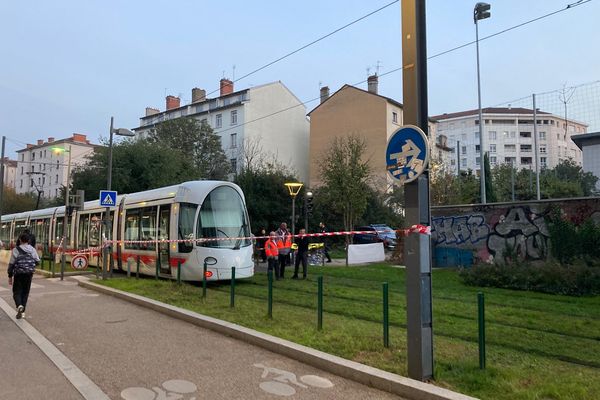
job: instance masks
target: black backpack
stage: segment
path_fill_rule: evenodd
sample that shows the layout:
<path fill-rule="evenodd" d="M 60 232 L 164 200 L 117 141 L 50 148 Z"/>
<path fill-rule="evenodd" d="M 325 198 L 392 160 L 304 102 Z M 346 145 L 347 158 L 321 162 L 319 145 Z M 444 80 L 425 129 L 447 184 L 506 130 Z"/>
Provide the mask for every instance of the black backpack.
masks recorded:
<path fill-rule="evenodd" d="M 14 263 L 14 273 L 17 274 L 34 273 L 36 265 L 36 261 L 29 252 L 25 251 L 18 246 L 16 248 L 19 253 Z"/>

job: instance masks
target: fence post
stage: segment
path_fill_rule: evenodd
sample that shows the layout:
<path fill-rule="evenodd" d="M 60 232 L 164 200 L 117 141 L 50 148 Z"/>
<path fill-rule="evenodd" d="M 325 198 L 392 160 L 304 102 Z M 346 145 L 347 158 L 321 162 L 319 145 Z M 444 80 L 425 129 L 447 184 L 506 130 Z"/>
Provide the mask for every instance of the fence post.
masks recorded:
<path fill-rule="evenodd" d="M 318 276 L 317 280 L 318 282 L 318 330 L 322 330 L 323 314 L 323 276 Z"/>
<path fill-rule="evenodd" d="M 181 282 L 181 267 L 182 265 L 181 260 L 178 260 L 177 279 L 177 283 L 180 284 Z"/>
<path fill-rule="evenodd" d="M 273 293 L 273 270 L 268 270 L 268 317 L 272 319 L 272 313 Z"/>
<path fill-rule="evenodd" d="M 485 342 L 485 316 L 484 299 L 484 295 L 482 292 L 478 292 L 478 310 L 479 340 L 479 363 L 480 369 L 485 369 L 486 365 Z"/>
<path fill-rule="evenodd" d="M 208 263 L 204 262 L 203 267 L 202 287 L 203 292 L 202 293 L 202 298 L 205 299 L 206 297 L 206 293 L 207 283 L 206 279 L 207 269 L 207 264 Z"/>
<path fill-rule="evenodd" d="M 388 284 L 386 281 L 383 285 L 383 339 L 384 347 L 387 348 L 389 347 L 389 313 Z"/>
<path fill-rule="evenodd" d="M 140 255 L 137 256 L 136 265 L 136 279 L 140 278 L 139 277 L 140 263 Z"/>
<path fill-rule="evenodd" d="M 230 296 L 230 307 L 234 309 L 235 303 L 235 273 L 236 269 L 234 265 L 232 268 L 231 266 L 231 277 Z"/>

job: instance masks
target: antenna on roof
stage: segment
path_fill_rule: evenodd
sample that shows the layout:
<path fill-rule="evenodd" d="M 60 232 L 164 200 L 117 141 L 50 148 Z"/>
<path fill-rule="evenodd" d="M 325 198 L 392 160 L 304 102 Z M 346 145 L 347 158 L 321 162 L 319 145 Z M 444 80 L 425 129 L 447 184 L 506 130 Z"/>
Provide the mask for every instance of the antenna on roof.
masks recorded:
<path fill-rule="evenodd" d="M 382 68 L 383 67 L 381 63 L 381 61 L 377 60 L 376 67 L 376 75 L 379 75 L 380 68 Z"/>

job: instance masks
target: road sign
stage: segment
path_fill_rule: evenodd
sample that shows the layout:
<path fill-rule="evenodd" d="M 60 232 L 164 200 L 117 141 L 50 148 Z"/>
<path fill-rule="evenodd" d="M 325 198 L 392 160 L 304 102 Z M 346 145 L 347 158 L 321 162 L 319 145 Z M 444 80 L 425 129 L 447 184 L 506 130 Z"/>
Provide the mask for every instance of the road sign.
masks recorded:
<path fill-rule="evenodd" d="M 117 192 L 115 191 L 101 190 L 100 193 L 100 206 L 105 207 L 115 207 L 116 205 Z"/>
<path fill-rule="evenodd" d="M 78 270 L 83 270 L 87 269 L 88 265 L 88 260 L 86 256 L 81 254 L 73 257 L 71 263 L 72 268 Z"/>
<path fill-rule="evenodd" d="M 413 181 L 421 175 L 426 168 L 429 160 L 429 153 L 427 137 L 419 127 L 411 125 L 405 125 L 394 132 L 388 141 L 386 152 L 386 160 L 387 170 L 393 178 L 397 180 L 402 184 Z"/>

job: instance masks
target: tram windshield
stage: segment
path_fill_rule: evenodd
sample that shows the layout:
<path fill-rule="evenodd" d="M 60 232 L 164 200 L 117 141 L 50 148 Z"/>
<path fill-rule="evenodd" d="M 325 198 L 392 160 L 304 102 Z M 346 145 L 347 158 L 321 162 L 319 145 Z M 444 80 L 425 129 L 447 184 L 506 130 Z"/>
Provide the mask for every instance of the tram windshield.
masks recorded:
<path fill-rule="evenodd" d="M 241 247 L 245 247 L 251 245 L 250 234 L 250 229 L 244 204 L 240 195 L 236 190 L 228 186 L 222 186 L 211 191 L 202 204 L 197 222 L 196 238 L 216 238 L 220 240 L 215 240 L 199 242 L 200 246 L 207 247 L 237 249 Z"/>

